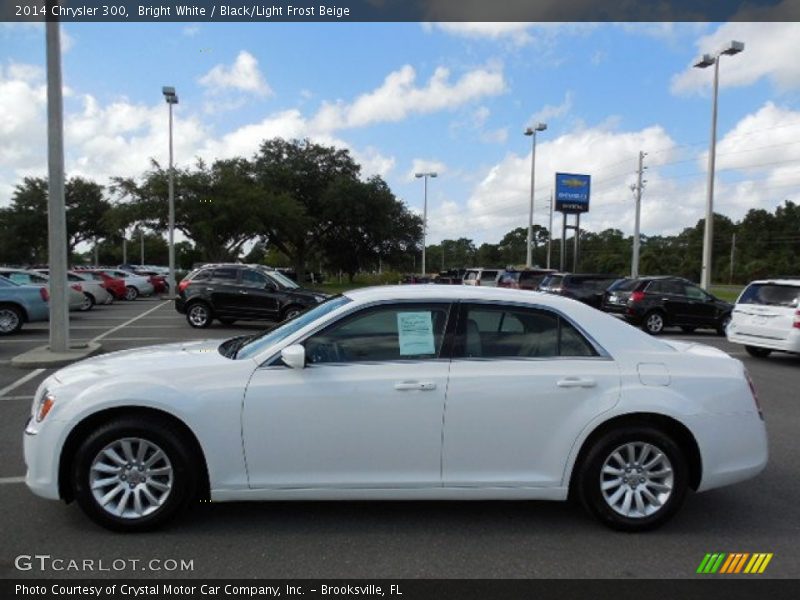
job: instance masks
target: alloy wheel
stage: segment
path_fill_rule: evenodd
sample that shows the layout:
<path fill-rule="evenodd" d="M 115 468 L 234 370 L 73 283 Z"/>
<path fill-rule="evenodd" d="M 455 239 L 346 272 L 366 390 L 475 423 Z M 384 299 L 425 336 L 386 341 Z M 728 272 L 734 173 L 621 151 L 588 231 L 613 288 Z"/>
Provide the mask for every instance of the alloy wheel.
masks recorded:
<path fill-rule="evenodd" d="M 664 320 L 661 314 L 654 312 L 649 315 L 646 320 L 646 325 L 648 332 L 653 333 L 659 333 L 663 330 L 664 324 Z"/>
<path fill-rule="evenodd" d="M 6 333 L 10 333 L 16 330 L 19 325 L 19 315 L 13 310 L 9 308 L 0 308 L 0 332 Z"/>
<path fill-rule="evenodd" d="M 201 304 L 196 304 L 190 308 L 188 316 L 191 325 L 198 327 L 204 327 L 207 323 L 209 319 L 209 313 L 207 308 Z"/>
<path fill-rule="evenodd" d="M 166 453 L 157 444 L 142 438 L 128 437 L 113 441 L 100 451 L 93 460 L 89 472 L 89 484 L 94 499 L 103 510 L 111 515 L 126 519 L 136 519 L 144 517 L 154 512 L 164 505 L 172 490 L 174 475 L 172 463 Z"/>
<path fill-rule="evenodd" d="M 664 451 L 651 443 L 643 442 L 629 442 L 616 448 L 605 460 L 602 467 L 599 482 L 603 498 L 610 508 L 624 517 L 636 519 L 648 517 L 656 513 L 668 502 L 674 487 L 674 476 L 672 464 Z"/>

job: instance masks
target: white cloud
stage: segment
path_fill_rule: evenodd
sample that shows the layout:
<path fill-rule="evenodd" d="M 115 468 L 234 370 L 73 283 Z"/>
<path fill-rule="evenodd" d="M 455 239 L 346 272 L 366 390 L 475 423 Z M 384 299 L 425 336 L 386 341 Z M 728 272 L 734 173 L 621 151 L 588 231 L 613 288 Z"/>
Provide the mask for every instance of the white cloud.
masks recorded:
<path fill-rule="evenodd" d="M 548 123 L 551 120 L 561 118 L 570 112 L 573 104 L 573 94 L 571 91 L 567 91 L 563 101 L 557 105 L 546 105 L 541 109 L 532 115 L 529 122 L 533 124 L 540 122 Z"/>
<path fill-rule="evenodd" d="M 449 34 L 470 38 L 495 40 L 506 39 L 517 45 L 521 46 L 530 43 L 533 39 L 529 32 L 533 24 L 522 22 L 440 22 L 436 23 L 424 23 L 423 27 L 429 32 L 435 28 Z"/>
<path fill-rule="evenodd" d="M 193 37 L 197 35 L 200 31 L 200 27 L 197 25 L 190 25 L 186 26 L 182 29 L 182 34 L 188 37 Z"/>
<path fill-rule="evenodd" d="M 213 93 L 218 93 L 233 90 L 245 92 L 264 97 L 272 95 L 272 91 L 259 68 L 257 59 L 247 51 L 241 50 L 232 65 L 228 66 L 220 64 L 214 67 L 197 81 L 202 85 L 206 87 Z"/>
<path fill-rule="evenodd" d="M 481 140 L 486 143 L 503 144 L 508 140 L 508 128 L 504 127 L 496 129 L 482 131 L 479 136 Z"/>
<path fill-rule="evenodd" d="M 405 65 L 400 69 L 389 74 L 381 86 L 356 98 L 352 103 L 323 103 L 313 120 L 313 128 L 324 131 L 367 126 L 375 123 L 400 121 L 413 114 L 423 114 L 456 107 L 487 96 L 496 96 L 506 91 L 506 84 L 501 70 L 497 67 L 478 68 L 467 72 L 454 82 L 450 83 L 450 70 L 439 66 L 424 86 L 416 86 L 416 71 L 411 65 Z"/>
<path fill-rule="evenodd" d="M 720 65 L 720 87 L 738 87 L 750 85 L 765 77 L 780 91 L 800 88 L 800 62 L 796 57 L 797 41 L 800 37 L 800 23 L 794 22 L 770 23 L 760 22 L 756 23 L 730 22 L 722 25 L 713 32 L 700 38 L 696 43 L 698 57 L 704 53 L 714 53 L 732 40 L 744 41 L 745 51 L 732 57 L 723 56 Z M 690 63 L 686 69 L 672 78 L 671 91 L 675 94 L 689 94 L 709 89 L 713 76 L 708 69 L 693 68 Z"/>

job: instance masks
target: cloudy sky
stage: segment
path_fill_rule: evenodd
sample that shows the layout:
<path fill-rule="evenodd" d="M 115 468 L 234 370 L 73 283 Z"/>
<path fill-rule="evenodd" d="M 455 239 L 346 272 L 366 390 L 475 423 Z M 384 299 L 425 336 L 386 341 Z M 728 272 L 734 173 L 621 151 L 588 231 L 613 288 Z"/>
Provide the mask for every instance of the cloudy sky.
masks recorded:
<path fill-rule="evenodd" d="M 63 28 L 67 172 L 105 182 L 110 175 L 141 175 L 152 159 L 167 162 L 167 109 L 161 96 L 161 85 L 175 85 L 181 100 L 175 112 L 176 161 L 183 166 L 196 160 L 251 155 L 265 137 L 303 138 L 351 149 L 366 176 L 379 173 L 414 210 L 422 209 L 423 184 L 412 177 L 415 170 L 434 169 L 441 175 L 429 186 L 429 241 L 464 236 L 495 243 L 510 228 L 527 225 L 531 148 L 523 128 L 540 120 L 549 125 L 537 142 L 536 222 L 547 225 L 549 195 L 556 170 L 592 174 L 592 207 L 582 224 L 595 231 L 614 226 L 630 233 L 633 221 L 632 185 L 639 151 L 648 152 L 642 223 L 645 234 L 674 233 L 695 223 L 703 212 L 710 117 L 711 70 L 692 69 L 693 59 L 734 39 L 746 42 L 744 54 L 722 58 L 716 210 L 738 219 L 751 207 L 773 208 L 787 198 L 797 201 L 800 188 L 800 63 L 795 52 L 800 34 L 799 23 L 659 24 L 525 24 L 521 23 L 397 24 L 230 24 L 66 24 Z M 23 176 L 46 174 L 45 61 L 44 32 L 42 26 L 0 24 L 0 206 L 8 204 L 15 185 Z"/>

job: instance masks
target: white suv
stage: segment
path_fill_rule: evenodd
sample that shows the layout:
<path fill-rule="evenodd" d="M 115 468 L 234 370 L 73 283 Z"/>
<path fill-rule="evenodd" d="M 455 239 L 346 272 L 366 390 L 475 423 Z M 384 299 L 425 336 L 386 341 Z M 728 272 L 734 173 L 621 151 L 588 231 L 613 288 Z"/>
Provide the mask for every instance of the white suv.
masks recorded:
<path fill-rule="evenodd" d="M 463 279 L 463 284 L 468 285 L 490 287 L 497 287 L 497 283 L 500 277 L 505 271 L 502 269 L 494 269 L 475 268 L 471 269 L 467 269 Z"/>
<path fill-rule="evenodd" d="M 773 350 L 795 353 L 800 353 L 800 279 L 773 279 L 754 281 L 748 285 L 739 297 L 732 312 L 732 319 L 727 329 L 727 337 L 729 341 L 745 345 L 746 352 L 757 357 L 767 357 Z"/>

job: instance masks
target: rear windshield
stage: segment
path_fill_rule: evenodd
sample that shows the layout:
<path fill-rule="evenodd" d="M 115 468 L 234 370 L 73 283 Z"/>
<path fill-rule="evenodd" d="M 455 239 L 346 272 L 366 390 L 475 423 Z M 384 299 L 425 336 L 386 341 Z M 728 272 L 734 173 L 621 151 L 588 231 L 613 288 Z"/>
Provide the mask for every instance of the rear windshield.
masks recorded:
<path fill-rule="evenodd" d="M 737 303 L 742 304 L 751 304 L 777 306 L 781 306 L 795 308 L 800 304 L 800 286 L 795 286 L 775 284 L 750 284 L 742 294 Z"/>
<path fill-rule="evenodd" d="M 608 291 L 616 290 L 619 291 L 631 291 L 635 289 L 640 281 L 633 279 L 620 279 L 611 284 L 608 288 Z"/>

